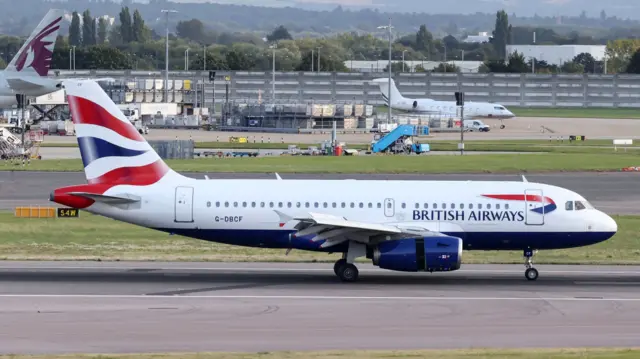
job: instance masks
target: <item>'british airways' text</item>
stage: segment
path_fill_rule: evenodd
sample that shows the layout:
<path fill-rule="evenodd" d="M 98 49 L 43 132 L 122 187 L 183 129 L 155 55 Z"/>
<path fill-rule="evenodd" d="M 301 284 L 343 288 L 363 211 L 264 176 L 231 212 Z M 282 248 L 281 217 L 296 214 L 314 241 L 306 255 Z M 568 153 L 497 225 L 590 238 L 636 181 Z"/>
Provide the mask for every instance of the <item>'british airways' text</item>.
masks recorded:
<path fill-rule="evenodd" d="M 517 222 L 524 221 L 524 213 L 521 211 L 498 211 L 478 210 L 474 211 L 456 210 L 413 210 L 413 220 L 418 221 L 508 221 Z"/>

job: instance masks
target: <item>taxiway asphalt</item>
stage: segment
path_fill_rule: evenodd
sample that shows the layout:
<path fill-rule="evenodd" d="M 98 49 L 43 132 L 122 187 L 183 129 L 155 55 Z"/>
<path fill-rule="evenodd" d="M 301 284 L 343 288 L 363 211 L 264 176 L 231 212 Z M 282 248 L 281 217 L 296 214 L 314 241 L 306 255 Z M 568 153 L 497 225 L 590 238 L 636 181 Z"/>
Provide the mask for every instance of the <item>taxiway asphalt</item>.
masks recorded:
<path fill-rule="evenodd" d="M 358 283 L 340 283 L 329 264 L 62 262 L 1 262 L 0 270 L 0 353 L 67 353 L 80 352 L 103 353 L 141 352 L 317 350 L 346 349 L 406 349 L 431 348 L 635 346 L 640 335 L 640 267 L 538 266 L 540 277 L 535 283 L 525 280 L 522 265 L 468 265 L 453 273 L 395 273 L 360 264 L 361 276 Z"/>
<path fill-rule="evenodd" d="M 640 191 L 637 190 L 640 173 L 626 172 L 608 173 L 567 173 L 545 174 L 526 174 L 527 181 L 560 186 L 574 191 L 585 197 L 597 208 L 609 214 L 640 214 Z M 6 172 L 0 171 L 0 209 L 12 209 L 16 206 L 54 205 L 48 201 L 50 192 L 56 188 L 76 184 L 87 183 L 83 172 Z M 281 174 L 282 179 L 366 179 L 389 180 L 500 180 L 522 181 L 521 175 L 473 174 L 446 175 L 400 174 Z M 217 173 L 184 173 L 185 175 L 196 178 L 204 178 L 205 174 L 211 179 L 222 178 L 233 178 L 237 179 L 250 178 L 276 178 L 274 174 Z"/>

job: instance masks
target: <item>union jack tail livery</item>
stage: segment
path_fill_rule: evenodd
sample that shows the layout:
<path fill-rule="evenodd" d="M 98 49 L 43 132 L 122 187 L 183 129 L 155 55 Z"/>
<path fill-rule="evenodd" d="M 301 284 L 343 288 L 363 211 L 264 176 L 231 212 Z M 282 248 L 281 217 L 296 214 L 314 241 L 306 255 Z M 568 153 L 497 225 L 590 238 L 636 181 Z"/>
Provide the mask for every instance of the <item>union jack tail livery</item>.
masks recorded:
<path fill-rule="evenodd" d="M 26 75 L 35 76 L 46 77 L 51 67 L 51 62 L 55 44 L 60 28 L 64 14 L 64 10 L 54 9 L 50 9 L 47 13 L 8 65 L 5 71 L 12 72 L 18 72 Z"/>

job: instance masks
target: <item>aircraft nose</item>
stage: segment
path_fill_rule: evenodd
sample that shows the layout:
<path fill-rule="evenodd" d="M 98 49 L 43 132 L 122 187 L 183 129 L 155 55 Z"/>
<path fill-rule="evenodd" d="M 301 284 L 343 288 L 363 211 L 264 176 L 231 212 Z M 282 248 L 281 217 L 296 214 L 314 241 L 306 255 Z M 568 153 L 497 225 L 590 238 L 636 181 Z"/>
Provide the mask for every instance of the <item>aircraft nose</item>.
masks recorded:
<path fill-rule="evenodd" d="M 602 224 L 604 231 L 609 232 L 613 234 L 617 233 L 618 227 L 616 222 L 613 218 L 608 215 L 603 213 L 603 217 Z"/>

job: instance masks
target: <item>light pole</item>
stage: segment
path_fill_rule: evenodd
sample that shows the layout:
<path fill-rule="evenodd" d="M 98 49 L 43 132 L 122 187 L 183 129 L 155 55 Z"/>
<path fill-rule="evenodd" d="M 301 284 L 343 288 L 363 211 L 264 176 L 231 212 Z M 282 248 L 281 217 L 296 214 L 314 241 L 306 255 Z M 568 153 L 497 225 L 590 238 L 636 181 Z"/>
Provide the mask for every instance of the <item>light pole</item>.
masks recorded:
<path fill-rule="evenodd" d="M 405 52 L 407 52 L 407 50 L 403 50 L 402 53 L 402 72 L 405 72 Z"/>
<path fill-rule="evenodd" d="M 170 10 L 162 9 L 161 12 L 165 13 L 166 19 L 165 23 L 166 27 L 165 55 L 165 70 L 164 93 L 164 101 L 168 103 L 168 83 L 169 61 L 169 24 L 168 26 L 169 20 L 169 14 L 178 12 L 175 10 Z"/>
<path fill-rule="evenodd" d="M 320 60 L 320 49 L 323 47 L 319 46 L 317 48 L 318 51 L 317 56 L 317 71 L 319 72 L 321 71 Z"/>
<path fill-rule="evenodd" d="M 76 45 L 72 46 L 73 60 L 73 70 L 75 73 L 76 67 L 76 46 L 74 46 Z"/>
<path fill-rule="evenodd" d="M 203 45 L 203 70 L 206 71 L 206 56 L 207 54 L 206 49 L 206 45 Z"/>
<path fill-rule="evenodd" d="M 314 50 L 312 47 L 311 52 L 311 72 L 315 71 L 314 70 L 314 65 L 313 61 L 314 57 Z"/>
<path fill-rule="evenodd" d="M 392 32 L 393 27 L 391 24 L 391 17 L 389 17 L 389 25 L 385 26 L 378 26 L 378 29 L 388 29 L 388 45 L 389 49 L 388 58 L 389 59 L 388 64 L 388 123 L 391 123 L 391 118 L 392 114 L 391 107 L 391 82 L 392 60 Z"/>
<path fill-rule="evenodd" d="M 277 44 L 275 44 L 268 46 L 273 50 L 272 65 L 272 99 L 274 102 L 275 104 L 275 59 Z"/>
<path fill-rule="evenodd" d="M 191 49 L 187 48 L 185 51 L 185 71 L 188 71 L 189 63 L 188 65 L 189 51 Z"/>

